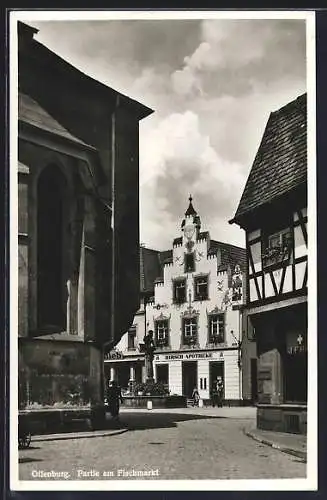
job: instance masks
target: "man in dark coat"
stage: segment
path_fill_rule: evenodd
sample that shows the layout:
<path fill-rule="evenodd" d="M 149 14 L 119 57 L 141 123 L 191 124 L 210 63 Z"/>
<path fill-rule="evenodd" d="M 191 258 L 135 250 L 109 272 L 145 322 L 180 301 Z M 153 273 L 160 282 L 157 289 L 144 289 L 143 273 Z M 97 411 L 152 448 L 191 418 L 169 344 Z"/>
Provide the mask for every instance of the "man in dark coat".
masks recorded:
<path fill-rule="evenodd" d="M 109 410 L 113 418 L 117 420 L 119 419 L 119 415 L 120 403 L 123 403 L 123 397 L 122 399 L 121 389 L 118 385 L 116 381 L 114 380 L 109 383 L 108 394 L 108 402 Z"/>

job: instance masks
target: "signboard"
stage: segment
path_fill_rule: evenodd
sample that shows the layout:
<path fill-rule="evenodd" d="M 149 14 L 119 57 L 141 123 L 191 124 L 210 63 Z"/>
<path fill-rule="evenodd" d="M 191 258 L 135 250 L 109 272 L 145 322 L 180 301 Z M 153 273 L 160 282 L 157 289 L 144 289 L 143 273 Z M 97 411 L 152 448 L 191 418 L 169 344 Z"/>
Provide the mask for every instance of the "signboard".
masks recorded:
<path fill-rule="evenodd" d="M 204 359 L 213 359 L 218 357 L 223 359 L 224 355 L 223 351 L 218 352 L 207 352 L 185 353 L 177 353 L 161 355 L 155 355 L 154 360 L 162 362 L 165 361 L 188 361 Z"/>
<path fill-rule="evenodd" d="M 110 351 L 109 353 L 105 353 L 104 358 L 108 360 L 109 359 L 114 360 L 123 359 L 124 357 L 122 352 L 118 351 Z"/>
<path fill-rule="evenodd" d="M 307 347 L 306 340 L 305 336 L 295 331 L 292 331 L 287 333 L 287 339 L 286 337 L 287 345 L 286 347 L 287 353 L 292 355 L 300 353 L 304 353 L 307 351 Z"/>

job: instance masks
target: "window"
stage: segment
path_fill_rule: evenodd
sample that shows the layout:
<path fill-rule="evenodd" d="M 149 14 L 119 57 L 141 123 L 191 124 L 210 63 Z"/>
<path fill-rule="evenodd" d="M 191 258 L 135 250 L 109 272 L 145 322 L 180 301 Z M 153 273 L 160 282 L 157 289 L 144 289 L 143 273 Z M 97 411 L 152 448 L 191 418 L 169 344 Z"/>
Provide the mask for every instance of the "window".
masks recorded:
<path fill-rule="evenodd" d="M 185 267 L 184 271 L 185 273 L 194 272 L 195 270 L 195 262 L 194 253 L 186 253 L 184 257 Z"/>
<path fill-rule="evenodd" d="M 186 300 L 186 280 L 176 280 L 175 282 L 174 280 L 173 291 L 173 299 L 174 303 L 180 304 L 185 302 Z"/>
<path fill-rule="evenodd" d="M 183 343 L 187 345 L 190 345 L 196 343 L 197 337 L 197 321 L 196 317 L 191 317 L 193 318 L 184 318 L 183 323 Z"/>
<path fill-rule="evenodd" d="M 168 346 L 168 320 L 157 320 L 155 323 L 155 343 L 159 346 Z"/>
<path fill-rule="evenodd" d="M 38 180 L 37 191 L 37 304 L 38 328 L 45 333 L 56 332 L 66 330 L 67 292 L 64 273 L 64 262 L 65 258 L 64 245 L 64 220 L 65 214 L 64 205 L 66 186 L 66 181 L 59 167 L 55 165 L 48 165 L 41 173 Z"/>
<path fill-rule="evenodd" d="M 263 267 L 267 267 L 272 266 L 289 260 L 291 254 L 292 244 L 292 234 L 290 228 L 285 228 L 285 229 L 271 234 L 266 237 L 266 241 L 264 243 L 264 250 L 262 254 Z"/>
<path fill-rule="evenodd" d="M 209 343 L 223 343 L 225 339 L 225 322 L 224 315 L 225 314 L 221 313 L 220 314 L 210 315 L 209 318 Z"/>
<path fill-rule="evenodd" d="M 134 350 L 135 348 L 136 329 L 136 327 L 132 328 L 131 328 L 128 333 L 128 350 Z"/>
<path fill-rule="evenodd" d="M 208 277 L 206 276 L 203 276 L 195 278 L 195 288 L 194 299 L 197 300 L 207 300 L 208 298 Z"/>

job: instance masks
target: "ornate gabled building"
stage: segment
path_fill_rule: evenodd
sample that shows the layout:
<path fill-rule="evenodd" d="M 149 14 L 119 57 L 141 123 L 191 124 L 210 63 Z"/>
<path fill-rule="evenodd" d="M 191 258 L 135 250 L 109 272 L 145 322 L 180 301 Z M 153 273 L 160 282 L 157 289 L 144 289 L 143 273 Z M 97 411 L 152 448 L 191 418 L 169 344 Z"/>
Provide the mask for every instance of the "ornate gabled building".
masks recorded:
<path fill-rule="evenodd" d="M 210 387 L 217 376 L 223 376 L 225 387 L 225 400 L 231 403 L 238 404 L 242 398 L 241 389 L 241 338 L 243 289 L 243 279 L 245 267 L 245 249 L 210 239 L 209 231 L 201 231 L 201 218 L 194 208 L 191 197 L 180 228 L 181 233 L 173 242 L 172 249 L 162 252 L 141 248 L 141 254 L 154 277 L 154 270 L 158 268 L 158 273 L 152 283 L 153 296 L 142 302 L 140 310 L 134 319 L 134 327 L 122 338 L 115 351 L 108 354 L 105 361 L 105 370 L 108 378 L 117 378 L 120 384 L 126 388 L 129 380 L 142 380 L 142 368 L 136 368 L 144 365 L 143 354 L 139 352 L 139 346 L 146 331 L 153 330 L 156 348 L 154 363 L 155 378 L 159 382 L 166 384 L 172 394 L 191 396 L 194 386 L 198 388 L 202 400 L 210 400 Z M 148 261 L 151 255 L 152 264 Z M 129 365 L 130 369 L 122 368 Z"/>
<path fill-rule="evenodd" d="M 307 165 L 307 98 L 305 93 L 270 115 L 265 131 L 234 218 L 231 222 L 239 225 L 246 231 L 247 259 L 246 303 L 244 314 L 244 329 L 247 333 L 244 338 L 243 348 L 258 358 L 257 375 L 252 371 L 252 378 L 256 375 L 257 380 L 252 382 L 257 386 L 257 421 L 260 428 L 306 433 L 307 383 Z M 244 373 L 245 391 L 251 391 L 251 370 L 249 366 Z"/>
<path fill-rule="evenodd" d="M 103 406 L 103 346 L 114 346 L 132 323 L 139 301 L 139 121 L 153 111 L 89 77 L 65 61 L 34 38 L 38 30 L 18 22 L 18 243 L 19 265 L 18 314 L 20 407 L 36 404 L 51 406 L 55 403 L 70 403 L 69 395 L 74 394 L 74 401 L 83 404 L 89 403 Z"/>

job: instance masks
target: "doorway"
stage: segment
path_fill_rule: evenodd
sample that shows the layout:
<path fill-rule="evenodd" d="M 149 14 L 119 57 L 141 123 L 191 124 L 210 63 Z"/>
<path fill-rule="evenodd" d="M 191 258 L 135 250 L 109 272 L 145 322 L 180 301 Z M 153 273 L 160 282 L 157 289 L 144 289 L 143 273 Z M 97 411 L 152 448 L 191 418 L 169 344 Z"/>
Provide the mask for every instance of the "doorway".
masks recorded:
<path fill-rule="evenodd" d="M 187 397 L 187 398 L 191 398 L 192 396 L 193 391 L 194 387 L 197 387 L 197 363 L 198 362 L 194 361 L 182 362 L 182 385 L 183 395 Z"/>
<path fill-rule="evenodd" d="M 122 390 L 127 390 L 129 386 L 130 374 L 129 363 L 123 363 L 118 363 L 115 365 L 117 368 L 117 381 Z"/>
<path fill-rule="evenodd" d="M 211 391 L 214 382 L 217 378 L 218 377 L 222 377 L 222 378 L 224 385 L 224 392 L 225 392 L 224 371 L 224 361 L 215 361 L 209 363 L 209 381 L 210 383 L 209 388 Z"/>
<path fill-rule="evenodd" d="M 290 354 L 286 354 L 284 361 L 284 401 L 294 403 L 307 403 L 307 352 L 299 352 L 301 353 Z"/>
<path fill-rule="evenodd" d="M 166 385 L 168 385 L 168 380 L 169 374 L 168 363 L 166 364 L 157 364 L 156 367 L 156 372 L 157 382 Z"/>
<path fill-rule="evenodd" d="M 257 378 L 257 358 L 251 358 L 251 400 L 252 404 L 256 403 L 258 398 Z"/>
<path fill-rule="evenodd" d="M 137 383 L 141 383 L 142 381 L 142 365 L 138 363 L 135 366 L 135 382 Z"/>

